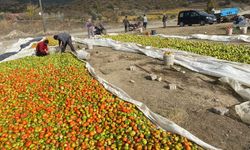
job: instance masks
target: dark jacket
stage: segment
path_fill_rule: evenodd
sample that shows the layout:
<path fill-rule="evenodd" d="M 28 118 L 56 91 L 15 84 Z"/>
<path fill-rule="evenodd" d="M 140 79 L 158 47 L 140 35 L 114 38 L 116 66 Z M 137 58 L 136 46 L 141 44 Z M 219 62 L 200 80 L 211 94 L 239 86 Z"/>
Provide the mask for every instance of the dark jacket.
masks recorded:
<path fill-rule="evenodd" d="M 166 22 L 167 20 L 167 16 L 164 15 L 162 19 L 162 22 Z"/>
<path fill-rule="evenodd" d="M 62 44 L 65 44 L 71 40 L 71 36 L 67 33 L 61 33 L 56 36 L 58 36 L 59 44 L 59 46 L 62 41 Z"/>
<path fill-rule="evenodd" d="M 127 18 L 126 17 L 123 21 L 124 26 L 129 26 L 129 22 Z"/>

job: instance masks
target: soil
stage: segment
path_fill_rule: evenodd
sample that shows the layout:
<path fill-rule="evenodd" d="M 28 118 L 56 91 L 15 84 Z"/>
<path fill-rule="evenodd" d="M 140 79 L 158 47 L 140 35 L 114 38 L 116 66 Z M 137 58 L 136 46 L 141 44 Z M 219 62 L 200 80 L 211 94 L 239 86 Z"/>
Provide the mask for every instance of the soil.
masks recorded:
<path fill-rule="evenodd" d="M 226 35 L 226 27 L 230 25 L 232 25 L 232 23 L 224 23 L 209 25 L 202 26 L 198 25 L 186 26 L 182 27 L 176 26 L 176 22 L 174 20 L 172 23 L 171 21 L 167 27 L 168 28 L 152 28 L 158 31 L 156 32 L 159 33 L 170 35 L 182 35 L 199 34 L 216 35 Z M 233 35 L 237 35 L 242 33 L 241 32 L 238 28 L 234 28 L 233 31 Z M 247 35 L 250 35 L 250 32 L 248 32 Z"/>
<path fill-rule="evenodd" d="M 94 47 L 94 50 L 90 50 L 91 55 L 90 64 L 94 67 L 97 74 L 109 82 L 121 88 L 126 92 L 134 99 L 144 103 L 153 111 L 171 120 L 206 142 L 219 148 L 230 150 L 246 150 L 250 149 L 250 126 L 240 121 L 234 111 L 234 106 L 244 101 L 229 87 L 218 82 L 216 78 L 211 77 L 190 71 L 179 66 L 184 73 L 172 69 L 168 69 L 164 66 L 162 61 L 138 54 L 115 51 L 109 48 L 99 47 Z M 218 106 L 225 107 L 230 109 L 230 113 L 226 114 L 224 117 L 211 112 L 211 108 Z M 161 82 L 148 80 L 147 77 L 150 74 L 145 71 L 146 70 L 155 74 L 163 79 Z M 178 85 L 177 90 L 168 90 L 168 82 Z M 145 69 L 143 70 L 137 67 L 134 71 L 129 71 L 128 67 L 138 65 Z M 134 83 L 131 82 L 132 79 Z"/>

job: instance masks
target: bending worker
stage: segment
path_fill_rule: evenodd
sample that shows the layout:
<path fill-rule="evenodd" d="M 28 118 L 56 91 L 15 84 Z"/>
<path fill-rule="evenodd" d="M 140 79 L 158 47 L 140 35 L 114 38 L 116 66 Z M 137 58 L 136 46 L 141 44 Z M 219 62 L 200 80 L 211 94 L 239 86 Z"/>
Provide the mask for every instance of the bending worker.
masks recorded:
<path fill-rule="evenodd" d="M 45 56 L 49 54 L 48 49 L 48 45 L 49 41 L 47 39 L 43 41 L 38 43 L 36 47 L 36 55 L 39 56 Z"/>
<path fill-rule="evenodd" d="M 54 39 L 59 41 L 59 46 L 61 50 L 61 52 L 65 52 L 67 45 L 71 46 L 70 47 L 72 52 L 76 53 L 74 46 L 73 47 L 71 36 L 67 33 L 59 33 L 61 34 L 54 35 Z"/>

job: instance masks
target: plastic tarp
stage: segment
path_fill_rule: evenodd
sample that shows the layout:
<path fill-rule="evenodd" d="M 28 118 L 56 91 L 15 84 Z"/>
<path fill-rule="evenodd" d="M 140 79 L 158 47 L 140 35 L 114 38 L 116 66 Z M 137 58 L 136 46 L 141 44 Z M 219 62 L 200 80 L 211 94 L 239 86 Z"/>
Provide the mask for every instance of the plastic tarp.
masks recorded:
<path fill-rule="evenodd" d="M 230 36 L 218 35 L 214 35 L 198 34 L 193 34 L 188 36 L 172 35 L 157 34 L 157 36 L 159 36 L 165 38 L 170 38 L 187 39 L 192 39 L 209 40 L 213 41 L 230 42 L 245 42 L 250 43 L 250 36 L 246 35 L 238 35 Z"/>
<path fill-rule="evenodd" d="M 186 130 L 182 128 L 173 122 L 151 111 L 150 110 L 146 105 L 138 101 L 134 100 L 125 92 L 121 89 L 109 83 L 103 79 L 96 75 L 95 71 L 94 70 L 88 62 L 86 62 L 86 67 L 92 76 L 98 80 L 106 89 L 114 94 L 120 98 L 124 100 L 134 104 L 156 125 L 160 128 L 164 129 L 165 130 L 176 133 L 185 137 L 206 149 L 217 150 L 219 149 L 214 147 L 208 144 L 196 137 Z M 21 52 L 17 53 L 9 58 L 4 60 L 5 61 L 0 61 L 0 63 L 6 61 L 22 58 L 28 56 L 30 56 L 34 54 L 34 49 L 30 49 L 30 47 L 32 43 L 31 42 L 29 47 L 24 48 Z M 127 46 L 125 49 L 124 46 L 115 44 L 116 42 L 111 45 L 121 50 L 126 50 L 130 52 L 139 52 L 136 50 L 132 50 L 139 46 L 134 45 L 126 44 Z M 102 44 L 102 46 L 110 46 L 103 40 L 99 44 L 95 43 L 97 39 L 87 40 L 74 39 L 75 41 L 92 43 L 93 45 L 97 45 Z M 31 39 L 21 39 L 23 40 L 18 40 L 20 41 L 11 47 L 14 49 L 6 50 L 6 52 L 15 50 L 19 49 L 20 45 L 23 44 L 21 41 L 26 42 L 30 40 Z M 158 57 L 161 55 L 157 56 Z"/>
<path fill-rule="evenodd" d="M 239 105 L 236 105 L 235 108 L 236 113 L 239 115 L 242 121 L 249 124 L 250 126 L 250 101 L 246 102 L 245 102 Z"/>
<path fill-rule="evenodd" d="M 241 84 L 235 80 L 231 79 L 227 77 L 223 77 L 219 79 L 220 81 L 228 84 L 243 98 L 246 100 L 249 100 L 250 102 L 250 89 L 248 88 L 243 88 Z"/>
<path fill-rule="evenodd" d="M 12 60 L 23 57 L 27 56 L 27 54 L 30 54 L 30 51 L 26 52 L 27 47 L 23 49 L 21 48 L 21 44 L 22 45 L 28 42 L 34 38 L 27 38 L 25 39 L 19 39 L 18 42 L 15 43 L 11 46 L 6 49 L 4 53 L 0 55 L 0 61 L 2 62 Z M 23 50 L 21 52 L 21 49 Z M 30 44 L 31 46 L 31 43 Z M 33 51 L 34 53 L 34 50 Z"/>

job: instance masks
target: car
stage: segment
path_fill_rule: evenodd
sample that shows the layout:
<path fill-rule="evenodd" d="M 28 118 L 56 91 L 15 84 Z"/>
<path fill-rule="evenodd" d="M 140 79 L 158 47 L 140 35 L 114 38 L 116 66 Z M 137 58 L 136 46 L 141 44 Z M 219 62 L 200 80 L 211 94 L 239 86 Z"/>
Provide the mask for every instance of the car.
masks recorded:
<path fill-rule="evenodd" d="M 247 18 L 243 16 L 237 16 L 234 21 L 233 23 L 234 27 L 248 27 L 250 23 L 248 18 Z"/>
<path fill-rule="evenodd" d="M 209 24 L 213 24 L 218 21 L 217 20 L 215 16 L 211 14 L 209 14 L 203 11 L 193 10 L 185 10 L 187 11 L 183 11 L 179 12 L 178 19 L 178 25 L 182 27 L 186 25 L 189 25 L 190 26 L 194 24 L 198 24 L 202 25 Z"/>

